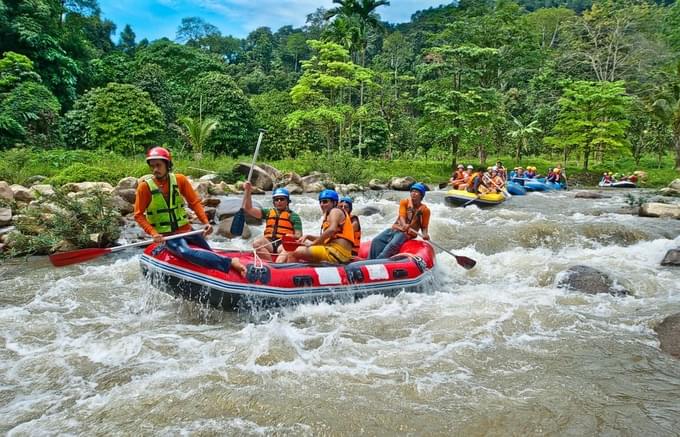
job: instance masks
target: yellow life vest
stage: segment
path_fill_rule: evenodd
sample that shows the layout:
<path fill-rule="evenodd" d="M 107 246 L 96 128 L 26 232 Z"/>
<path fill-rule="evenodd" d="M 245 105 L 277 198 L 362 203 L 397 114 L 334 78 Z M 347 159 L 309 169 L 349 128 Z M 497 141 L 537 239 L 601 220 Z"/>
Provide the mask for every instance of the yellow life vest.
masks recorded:
<path fill-rule="evenodd" d="M 167 200 L 151 176 L 144 179 L 149 187 L 151 195 L 151 201 L 145 212 L 146 218 L 156 231 L 162 234 L 174 232 L 181 227 L 189 223 L 184 205 L 184 200 L 180 193 L 177 183 L 176 177 L 173 173 L 169 173 L 168 176 L 169 183 L 168 196 Z"/>

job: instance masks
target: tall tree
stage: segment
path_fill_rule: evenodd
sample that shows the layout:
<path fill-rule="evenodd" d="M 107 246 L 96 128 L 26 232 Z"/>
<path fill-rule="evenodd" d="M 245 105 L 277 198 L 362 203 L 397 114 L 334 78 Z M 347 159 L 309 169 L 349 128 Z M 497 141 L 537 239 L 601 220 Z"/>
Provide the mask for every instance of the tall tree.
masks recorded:
<path fill-rule="evenodd" d="M 654 102 L 653 107 L 655 113 L 661 122 L 670 127 L 673 134 L 673 141 L 675 153 L 675 166 L 676 170 L 680 171 L 680 62 L 678 62 L 674 72 L 668 78 L 663 91 L 659 99 Z"/>
<path fill-rule="evenodd" d="M 544 138 L 544 142 L 563 148 L 574 148 L 583 154 L 583 169 L 588 169 L 590 156 L 595 153 L 606 155 L 630 153 L 628 141 L 625 134 L 630 122 L 628 117 L 632 100 L 625 93 L 624 82 L 601 82 L 575 81 L 566 86 L 563 96 L 559 99 L 560 111 L 558 121 L 553 130 L 554 136 Z"/>
<path fill-rule="evenodd" d="M 362 67 L 366 67 L 366 53 L 369 41 L 369 30 L 382 30 L 382 25 L 376 12 L 376 9 L 381 6 L 386 6 L 391 3 L 386 0 L 333 0 L 334 4 L 340 5 L 327 11 L 325 18 L 330 19 L 334 17 L 344 17 L 345 22 L 349 23 L 356 22 L 356 39 L 359 46 L 355 48 L 359 53 L 359 63 Z M 363 144 L 363 122 L 359 122 L 359 139 L 358 150 L 360 157 Z M 362 80 L 360 83 L 360 107 L 364 106 L 364 94 L 365 84 Z M 351 32 L 354 26 L 348 25 Z"/>
<path fill-rule="evenodd" d="M 119 49 L 128 54 L 133 55 L 136 48 L 136 41 L 135 43 L 136 36 L 130 25 L 126 24 L 123 30 L 120 35 L 118 46 Z"/>
<path fill-rule="evenodd" d="M 199 40 L 200 40 L 211 35 L 219 35 L 220 33 L 218 28 L 199 17 L 186 17 L 181 19 L 181 23 L 178 27 L 176 33 L 176 41 L 190 45 L 196 46 Z"/>

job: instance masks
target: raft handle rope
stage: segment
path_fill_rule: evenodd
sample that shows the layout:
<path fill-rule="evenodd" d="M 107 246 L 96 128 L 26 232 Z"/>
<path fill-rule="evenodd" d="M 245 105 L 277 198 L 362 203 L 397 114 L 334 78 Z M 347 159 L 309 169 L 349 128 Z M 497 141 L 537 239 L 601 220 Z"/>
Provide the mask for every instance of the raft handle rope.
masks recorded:
<path fill-rule="evenodd" d="M 270 244 L 274 245 L 273 244 L 279 241 L 281 241 L 281 238 L 274 240 L 273 240 L 266 243 L 257 247 L 253 247 L 252 251 L 253 253 L 254 267 L 259 269 L 263 267 L 263 263 L 261 258 L 258 256 L 257 251 L 262 248 Z M 274 253 L 271 254 L 274 255 Z M 242 252 L 244 251 L 239 251 Z"/>

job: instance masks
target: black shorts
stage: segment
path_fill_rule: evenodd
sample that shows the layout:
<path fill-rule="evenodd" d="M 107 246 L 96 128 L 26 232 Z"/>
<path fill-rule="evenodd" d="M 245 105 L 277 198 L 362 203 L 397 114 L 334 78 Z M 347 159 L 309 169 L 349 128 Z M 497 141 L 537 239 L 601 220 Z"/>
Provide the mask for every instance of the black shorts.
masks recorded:
<path fill-rule="evenodd" d="M 267 239 L 272 245 L 272 252 L 274 253 L 278 253 L 278 248 L 282 245 L 282 241 L 280 239 L 278 240 Z"/>

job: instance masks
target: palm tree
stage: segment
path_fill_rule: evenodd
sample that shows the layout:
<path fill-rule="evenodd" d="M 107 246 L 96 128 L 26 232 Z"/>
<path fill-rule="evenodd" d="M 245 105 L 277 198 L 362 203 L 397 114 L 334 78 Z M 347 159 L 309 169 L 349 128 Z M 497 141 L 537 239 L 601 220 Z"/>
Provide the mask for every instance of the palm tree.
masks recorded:
<path fill-rule="evenodd" d="M 381 30 L 382 26 L 378 15 L 374 12 L 378 7 L 391 5 L 389 1 L 385 0 L 333 0 L 333 3 L 340 5 L 328 10 L 324 16 L 326 20 L 336 17 L 345 17 L 349 19 L 357 19 L 359 27 L 358 46 L 353 49 L 360 53 L 360 65 L 365 68 L 366 52 L 368 44 L 368 30 L 371 28 Z"/>
<path fill-rule="evenodd" d="M 670 127 L 672 131 L 675 154 L 675 169 L 680 171 L 680 61 L 676 67 L 675 76 L 670 79 L 670 84 L 664 96 L 655 101 L 652 106 L 654 113 L 659 120 Z"/>
<path fill-rule="evenodd" d="M 219 123 L 215 120 L 211 118 L 193 118 L 187 116 L 180 120 L 185 126 L 187 131 L 185 135 L 187 140 L 191 145 L 194 152 L 200 157 L 202 154 L 203 148 L 207 142 L 208 139 L 212 133 L 217 127 Z"/>
<path fill-rule="evenodd" d="M 327 11 L 324 17 L 327 20 L 336 17 L 345 17 L 351 21 L 356 20 L 358 25 L 358 33 L 356 38 L 358 39 L 358 51 L 360 55 L 360 65 L 365 68 L 366 58 L 366 53 L 368 45 L 368 32 L 369 28 L 382 30 L 382 25 L 375 11 L 378 7 L 391 5 L 388 0 L 332 0 L 338 6 Z M 359 122 L 359 155 L 361 158 L 361 151 L 363 140 L 363 122 Z M 364 82 L 362 81 L 360 85 L 360 101 L 359 105 L 363 107 L 364 93 Z M 355 47 L 354 51 L 357 51 Z"/>
<path fill-rule="evenodd" d="M 518 143 L 516 151 L 516 161 L 519 162 L 521 157 L 522 150 L 528 151 L 528 145 L 530 137 L 543 131 L 535 125 L 539 122 L 536 119 L 525 126 L 521 121 L 514 117 L 513 118 L 513 123 L 517 126 L 515 130 L 509 132 L 510 136 L 518 140 Z"/>

